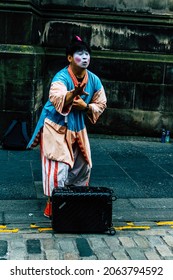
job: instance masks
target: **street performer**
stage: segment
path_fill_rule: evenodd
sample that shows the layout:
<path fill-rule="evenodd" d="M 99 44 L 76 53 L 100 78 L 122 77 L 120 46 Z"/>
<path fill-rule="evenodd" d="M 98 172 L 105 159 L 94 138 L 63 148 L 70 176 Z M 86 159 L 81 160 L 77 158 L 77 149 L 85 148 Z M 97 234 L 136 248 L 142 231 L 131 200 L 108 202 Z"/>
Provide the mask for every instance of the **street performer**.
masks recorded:
<path fill-rule="evenodd" d="M 45 217 L 50 217 L 52 209 L 51 206 L 51 196 L 54 188 L 67 186 L 71 185 L 76 186 L 88 186 L 89 182 L 92 164 L 91 157 L 90 146 L 85 123 L 85 116 L 87 116 L 94 125 L 106 107 L 106 98 L 103 86 L 99 78 L 93 73 L 87 69 L 89 65 L 91 51 L 89 46 L 78 36 L 74 36 L 66 49 L 66 55 L 69 65 L 58 72 L 54 77 L 51 84 L 49 94 L 49 98 L 43 109 L 40 117 L 32 137 L 27 148 L 32 148 L 40 144 L 42 164 L 42 174 L 44 194 L 49 197 L 44 212 Z"/>

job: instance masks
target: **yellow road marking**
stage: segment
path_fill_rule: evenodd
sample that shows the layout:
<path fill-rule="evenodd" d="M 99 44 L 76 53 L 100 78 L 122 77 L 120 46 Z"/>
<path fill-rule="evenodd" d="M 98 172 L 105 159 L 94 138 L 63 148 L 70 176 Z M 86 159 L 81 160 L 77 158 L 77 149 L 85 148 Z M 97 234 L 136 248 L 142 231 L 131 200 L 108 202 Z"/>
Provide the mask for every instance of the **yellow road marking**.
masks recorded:
<path fill-rule="evenodd" d="M 134 223 L 132 222 L 127 222 L 127 225 L 130 226 L 134 226 Z"/>
<path fill-rule="evenodd" d="M 36 225 L 36 224 L 32 224 L 31 223 L 30 228 L 36 229 L 40 232 L 52 230 L 52 228 L 48 227 L 42 227 Z"/>
<path fill-rule="evenodd" d="M 41 232 L 45 231 L 54 230 L 51 228 L 38 228 L 38 231 Z"/>
<path fill-rule="evenodd" d="M 119 226 L 115 227 L 117 226 L 113 227 L 115 230 L 124 230 L 131 229 L 129 230 L 134 229 L 141 229 L 146 230 L 150 229 L 150 226 L 138 226 L 132 225 L 129 225 L 125 226 Z"/>
<path fill-rule="evenodd" d="M 31 228 L 38 228 L 40 227 L 35 224 L 31 224 L 30 227 Z"/>
<path fill-rule="evenodd" d="M 114 226 L 112 227 L 116 230 L 147 230 L 151 229 L 152 226 L 144 225 L 135 225 L 135 223 L 131 222 L 126 222 L 126 224 L 122 226 Z M 19 232 L 19 229 L 17 228 L 11 229 L 6 227 L 8 226 L 4 225 L 0 225 L 0 233 L 15 233 Z M 35 229 L 39 232 L 49 231 L 53 231 L 52 227 L 43 227 L 39 226 L 36 224 L 30 224 L 30 228 Z M 158 226 L 170 226 L 170 228 L 173 228 L 173 221 L 159 221 L 154 223 Z M 22 230 L 21 227 L 20 230 Z"/>
<path fill-rule="evenodd" d="M 0 225 L 0 229 L 5 229 L 7 227 L 4 225 Z"/>
<path fill-rule="evenodd" d="M 20 230 L 17 228 L 15 229 L 2 229 L 1 228 L 0 233 L 16 233 Z"/>
<path fill-rule="evenodd" d="M 159 226 L 166 225 L 173 225 L 173 221 L 159 221 L 161 222 L 157 222 L 155 223 Z"/>

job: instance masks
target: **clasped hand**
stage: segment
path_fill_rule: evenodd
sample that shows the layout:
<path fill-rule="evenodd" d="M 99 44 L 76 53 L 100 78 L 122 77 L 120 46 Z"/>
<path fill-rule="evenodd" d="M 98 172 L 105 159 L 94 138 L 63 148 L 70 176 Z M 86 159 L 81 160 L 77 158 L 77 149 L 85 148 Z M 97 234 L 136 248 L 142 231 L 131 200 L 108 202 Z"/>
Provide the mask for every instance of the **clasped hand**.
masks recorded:
<path fill-rule="evenodd" d="M 85 86 L 85 85 L 84 83 L 81 87 L 80 82 L 77 86 L 76 85 L 73 93 L 75 96 L 73 100 L 73 103 L 72 104 L 75 109 L 80 110 L 84 110 L 86 108 L 86 104 L 84 100 L 79 96 L 84 95 L 89 95 L 88 93 L 83 90 Z"/>
<path fill-rule="evenodd" d="M 84 91 L 84 88 L 86 84 L 81 85 L 81 83 L 78 83 L 78 85 L 74 87 L 76 88 L 72 91 L 74 96 L 78 96 L 79 94 L 79 96 L 84 95 L 90 95 L 88 93 Z"/>

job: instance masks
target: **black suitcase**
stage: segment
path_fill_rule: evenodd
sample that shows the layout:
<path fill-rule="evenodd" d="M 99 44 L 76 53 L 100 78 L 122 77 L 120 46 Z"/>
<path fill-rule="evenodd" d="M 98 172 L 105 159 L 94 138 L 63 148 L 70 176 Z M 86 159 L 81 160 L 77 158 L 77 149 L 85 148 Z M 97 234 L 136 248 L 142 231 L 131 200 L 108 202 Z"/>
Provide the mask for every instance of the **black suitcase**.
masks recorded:
<path fill-rule="evenodd" d="M 112 235 L 116 233 L 112 226 L 112 201 L 116 199 L 111 189 L 104 187 L 72 187 L 68 188 L 54 188 L 52 195 L 52 229 L 58 233 L 100 233 L 107 232 Z"/>

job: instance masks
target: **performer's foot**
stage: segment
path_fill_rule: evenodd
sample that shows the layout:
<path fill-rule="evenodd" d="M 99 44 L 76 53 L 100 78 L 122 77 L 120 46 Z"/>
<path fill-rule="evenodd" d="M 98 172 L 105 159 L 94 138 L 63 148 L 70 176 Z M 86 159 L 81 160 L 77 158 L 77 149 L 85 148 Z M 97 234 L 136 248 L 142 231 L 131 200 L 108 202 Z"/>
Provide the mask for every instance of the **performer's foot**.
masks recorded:
<path fill-rule="evenodd" d="M 44 216 L 48 218 L 50 218 L 52 215 L 52 202 L 48 201 L 45 208 L 44 212 Z"/>

